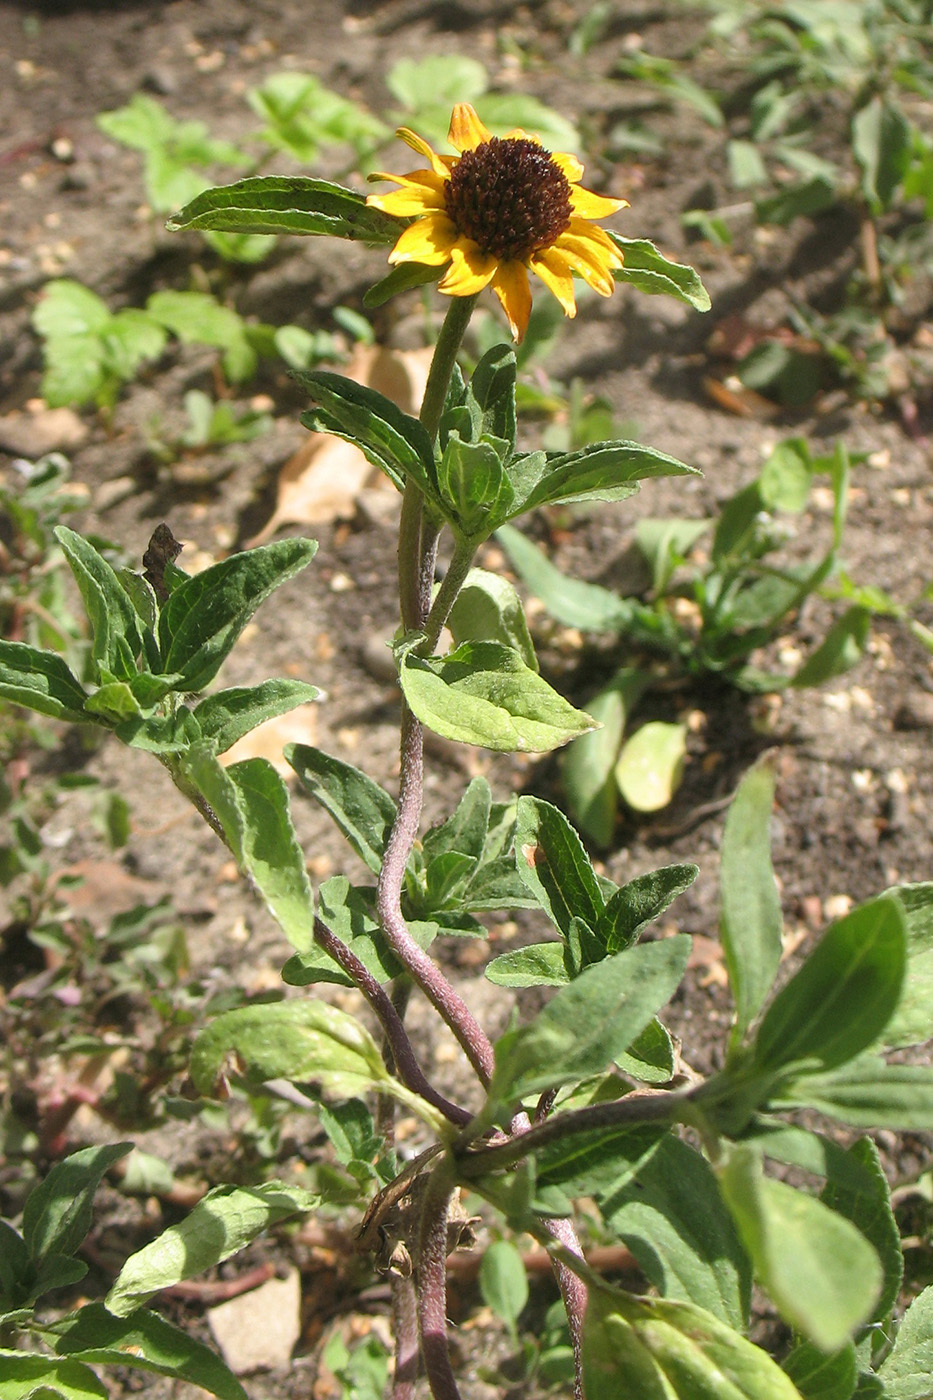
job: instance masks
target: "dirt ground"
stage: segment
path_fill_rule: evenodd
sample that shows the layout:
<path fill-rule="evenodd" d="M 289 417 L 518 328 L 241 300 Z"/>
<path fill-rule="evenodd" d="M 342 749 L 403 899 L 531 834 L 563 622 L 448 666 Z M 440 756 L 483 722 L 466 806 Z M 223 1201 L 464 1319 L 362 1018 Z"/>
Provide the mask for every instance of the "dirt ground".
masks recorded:
<path fill-rule="evenodd" d="M 191 271 L 251 317 L 328 328 L 334 304 L 360 308 L 363 289 L 380 275 L 382 255 L 353 245 L 282 239 L 270 259 L 256 267 L 222 265 L 195 236 L 169 235 L 145 208 L 139 156 L 103 135 L 94 118 L 142 90 L 229 140 L 255 126 L 243 90 L 282 68 L 306 71 L 381 114 L 391 107 L 384 71 L 396 58 L 454 51 L 482 59 L 496 84 L 536 95 L 592 133 L 595 150 L 613 122 L 638 111 L 663 137 L 663 155 L 625 163 L 595 160 L 586 173 L 592 186 L 631 200 L 616 227 L 698 267 L 714 301 L 709 315 L 623 288 L 609 303 L 588 301 L 560 337 L 546 370 L 566 383 L 580 375 L 639 439 L 703 469 L 702 479 L 648 483 L 635 500 L 560 522 L 558 564 L 593 581 L 614 577 L 638 515 L 705 514 L 755 474 L 768 443 L 794 432 L 827 449 L 838 439 L 867 458 L 854 472 L 844 559 L 849 573 L 906 601 L 928 581 L 933 497 L 927 422 L 908 435 L 896 415 L 836 395 L 769 422 L 727 414 L 703 392 L 712 329 L 732 312 L 777 321 L 788 299 L 813 297 L 852 257 L 845 220 L 801 221 L 765 240 L 745 230 L 730 251 L 687 241 L 679 216 L 723 180 L 723 157 L 714 134 L 680 110 L 646 110 L 644 93 L 609 77 L 633 32 L 649 52 L 678 56 L 698 30 L 676 7 L 621 0 L 605 38 L 582 57 L 568 57 L 567 40 L 587 6 L 578 0 L 530 4 L 393 0 L 375 4 L 314 0 L 174 0 L 170 3 L 3 4 L 0 72 L 0 419 L 6 422 L 39 394 L 40 346 L 28 320 L 43 284 L 52 276 L 74 277 L 113 305 L 141 305 L 155 289 L 191 286 Z M 869 653 L 853 672 L 823 688 L 766 701 L 707 686 L 680 699 L 694 715 L 685 781 L 670 807 L 648 818 L 625 820 L 604 867 L 617 880 L 672 861 L 697 861 L 701 877 L 670 913 L 679 927 L 698 937 L 693 980 L 670 1014 L 691 1063 L 710 1068 L 728 1015 L 719 959 L 717 871 L 724 802 L 753 756 L 773 746 L 780 777 L 773 850 L 792 946 L 818 931 L 830 915 L 895 883 L 931 879 L 933 673 L 929 658 L 898 624 L 877 622 Z M 278 471 L 303 439 L 300 397 L 286 375 L 266 369 L 247 391 L 271 396 L 276 425 L 256 442 L 198 458 L 196 472 L 158 470 L 145 443 L 153 414 L 178 425 L 187 388 L 213 388 L 212 354 L 175 348 L 125 390 L 110 422 L 84 411 L 85 436 L 67 452 L 89 498 L 76 526 L 120 542 L 138 562 L 155 525 L 165 519 L 187 548 L 182 563 L 220 556 L 253 536 L 270 514 Z M 397 778 L 395 692 L 372 659 L 397 623 L 393 599 L 395 505 L 379 494 L 343 520 L 307 531 L 321 540 L 315 563 L 260 613 L 223 672 L 227 685 L 283 674 L 302 676 L 327 692 L 295 735 L 360 766 L 391 788 Z M 198 975 L 257 989 L 274 986 L 287 948 L 230 868 L 227 857 L 148 756 L 108 745 L 84 756 L 70 743 L 33 759 L 35 777 L 78 761 L 131 799 L 132 839 L 117 857 L 105 856 L 79 791 L 55 812 L 56 859 L 87 872 L 90 905 L 98 912 L 168 891 L 187 930 Z M 471 773 L 487 773 L 496 790 L 555 794 L 557 764 L 433 747 L 425 818 L 440 816 Z M 574 653 L 552 632 L 543 657 L 581 705 L 621 655 L 590 643 Z M 344 853 L 325 816 L 298 795 L 295 816 L 316 878 L 343 870 Z M 498 1034 L 511 1001 L 479 976 L 476 944 L 453 943 L 443 955 Z M 308 1395 L 313 1366 L 248 1379 L 254 1400 Z M 412 1022 L 441 1078 L 456 1083 L 458 1069 L 451 1047 L 414 1011 Z M 794 627 L 794 643 L 805 647 L 823 634 L 828 605 L 812 602 Z M 190 1144 L 154 1137 L 182 1175 L 202 1170 Z M 380 338 L 411 338 L 404 308 L 378 316 Z M 146 1379 L 144 1394 L 186 1400 L 195 1390 Z M 825 535 L 827 516 L 817 502 L 798 528 Z M 491 1395 L 473 1358 L 466 1396 Z M 893 1168 L 913 1172 L 924 1145 L 913 1143 Z M 75 1145 L 99 1129 L 88 1119 L 75 1120 Z M 515 929 L 491 928 L 496 952 Z M 3 475 L 23 448 L 0 451 Z"/>

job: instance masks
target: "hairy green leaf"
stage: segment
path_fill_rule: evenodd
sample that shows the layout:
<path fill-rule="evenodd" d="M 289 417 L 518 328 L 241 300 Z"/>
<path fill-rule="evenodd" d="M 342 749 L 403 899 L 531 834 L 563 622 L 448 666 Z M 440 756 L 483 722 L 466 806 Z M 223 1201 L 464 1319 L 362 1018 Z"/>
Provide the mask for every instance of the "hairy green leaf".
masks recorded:
<path fill-rule="evenodd" d="M 380 874 L 386 842 L 396 817 L 396 805 L 390 795 L 360 770 L 313 747 L 302 745 L 288 745 L 285 750 L 285 757 L 297 774 L 304 788 L 329 814 L 354 849 L 374 874 Z"/>
<path fill-rule="evenodd" d="M 70 1255 L 75 1253 L 90 1228 L 94 1195 L 102 1178 L 111 1165 L 129 1152 L 134 1144 L 127 1142 L 80 1149 L 52 1167 L 45 1178 L 29 1194 L 23 1212 L 22 1233 L 31 1259 L 36 1262 L 51 1254 Z"/>
<path fill-rule="evenodd" d="M 86 698 L 84 690 L 59 653 L 39 649 L 25 644 L 0 639 L 0 695 L 15 703 L 60 720 L 80 722 L 88 717 L 83 713 Z"/>
<path fill-rule="evenodd" d="M 423 658 L 409 652 L 403 656 L 400 668 L 401 685 L 413 713 L 427 726 L 443 737 L 500 751 L 546 752 L 593 727 L 589 716 L 573 708 L 538 675 L 527 667 L 517 651 L 496 642 L 464 643 L 444 657 Z"/>
<path fill-rule="evenodd" d="M 280 1181 L 268 1181 L 254 1187 L 220 1186 L 209 1192 L 180 1223 L 172 1226 L 127 1259 L 105 1301 L 105 1309 L 116 1318 L 127 1318 L 146 1303 L 158 1291 L 210 1269 L 237 1252 L 278 1221 L 316 1208 L 320 1198 L 300 1187 Z"/>
<path fill-rule="evenodd" d="M 760 1156 L 753 1147 L 733 1146 L 719 1174 L 723 1191 L 757 1275 L 785 1319 L 824 1351 L 836 1351 L 847 1343 L 853 1330 L 871 1317 L 882 1288 L 882 1269 L 876 1252 L 854 1225 L 812 1196 L 762 1174 Z"/>
<path fill-rule="evenodd" d="M 906 934 L 901 906 L 893 896 L 882 896 L 859 907 L 830 927 L 794 976 L 775 997 L 760 1024 L 754 1043 L 754 1065 L 771 1071 L 801 1061 L 810 1062 L 815 1073 L 840 1066 L 867 1048 L 882 1034 L 899 1000 L 906 964 Z"/>
<path fill-rule="evenodd" d="M 366 204 L 364 196 L 329 181 L 300 176 L 258 176 L 202 191 L 167 222 L 168 230 L 206 229 L 251 233 L 322 235 L 359 240 L 376 244 L 395 243 L 402 228 L 397 220 Z"/>
<path fill-rule="evenodd" d="M 746 773 L 730 806 L 723 834 L 721 874 L 721 937 L 736 1008 L 735 1041 L 740 1040 L 770 991 L 781 957 L 783 918 L 771 860 L 770 824 L 775 783 L 774 771 L 768 764 L 760 764 Z"/>
<path fill-rule="evenodd" d="M 188 1384 L 199 1386 L 221 1400 L 247 1400 L 247 1393 L 219 1356 L 202 1343 L 158 1315 L 144 1310 L 137 1311 L 128 1319 L 113 1316 L 102 1304 L 90 1303 L 54 1327 L 54 1345 L 57 1352 L 87 1363 L 126 1366 L 152 1374 L 174 1377 Z"/>
<path fill-rule="evenodd" d="M 202 691 L 214 678 L 255 610 L 273 591 L 306 567 L 318 549 L 315 541 L 288 538 L 233 555 L 183 582 L 172 593 L 160 612 L 159 631 L 166 672 L 179 672 L 185 679 L 177 688 L 189 691 Z"/>

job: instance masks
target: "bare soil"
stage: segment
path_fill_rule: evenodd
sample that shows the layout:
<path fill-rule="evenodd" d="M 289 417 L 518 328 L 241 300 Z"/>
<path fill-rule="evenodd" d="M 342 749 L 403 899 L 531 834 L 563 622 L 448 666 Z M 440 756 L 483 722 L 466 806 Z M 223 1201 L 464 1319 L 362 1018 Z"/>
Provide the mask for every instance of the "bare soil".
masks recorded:
<path fill-rule="evenodd" d="M 719 138 L 685 113 L 645 106 L 645 94 L 610 77 L 633 32 L 651 53 L 681 55 L 699 31 L 676 7 L 621 0 L 607 36 L 583 57 L 568 56 L 567 38 L 587 8 L 580 0 L 549 0 L 533 5 L 387 0 L 380 4 L 251 0 L 110 3 L 4 4 L 0 86 L 0 417 L 21 409 L 40 392 L 40 346 L 28 320 L 44 281 L 62 275 L 87 283 L 113 306 L 141 305 L 154 289 L 207 284 L 249 316 L 328 328 L 334 304 L 360 308 L 363 289 L 380 275 L 381 253 L 286 238 L 258 268 L 222 265 L 196 237 L 169 235 L 145 208 L 139 156 L 103 136 L 94 117 L 147 90 L 179 117 L 199 119 L 230 140 L 255 125 L 242 92 L 282 67 L 309 72 L 380 114 L 392 107 L 383 74 L 396 58 L 454 51 L 482 59 L 498 83 L 536 95 L 578 122 L 598 151 L 611 124 L 636 112 L 663 136 L 663 156 L 638 163 L 595 162 L 587 173 L 592 186 L 631 200 L 617 227 L 697 266 L 714 298 L 709 316 L 624 288 L 608 303 L 588 301 L 561 336 L 546 369 L 566 382 L 579 375 L 642 440 L 703 469 L 702 480 L 648 483 L 634 502 L 548 523 L 560 567 L 589 580 L 616 579 L 637 515 L 706 514 L 757 472 L 765 446 L 791 431 L 829 449 L 837 438 L 868 459 L 855 469 L 845 550 L 848 572 L 907 601 L 928 581 L 933 492 L 925 422 L 910 436 L 895 415 L 836 395 L 768 422 L 724 413 L 703 391 L 712 329 L 735 311 L 776 323 L 790 298 L 816 297 L 853 263 L 853 230 L 838 216 L 759 239 L 749 229 L 728 252 L 687 241 L 679 216 L 724 180 Z M 617 880 L 672 861 L 696 860 L 702 875 L 670 913 L 680 928 L 699 936 L 693 976 L 670 1013 L 691 1064 L 712 1068 L 729 1014 L 719 955 L 717 869 L 725 802 L 750 760 L 771 746 L 780 777 L 773 850 L 792 947 L 815 935 L 829 915 L 894 883 L 930 879 L 933 689 L 930 659 L 898 624 L 878 621 L 869 655 L 849 675 L 821 690 L 753 700 L 712 684 L 676 698 L 694 716 L 686 778 L 672 805 L 649 818 L 625 818 L 604 867 Z M 76 527 L 119 541 L 138 562 L 155 525 L 166 519 L 194 563 L 199 552 L 218 558 L 254 535 L 270 512 L 277 472 L 300 443 L 301 398 L 285 375 L 267 368 L 248 390 L 273 397 L 276 427 L 256 443 L 197 458 L 196 471 L 159 470 L 145 444 L 152 415 L 177 426 L 186 389 L 215 387 L 212 355 L 175 349 L 126 389 L 110 422 L 85 411 L 86 438 L 68 453 L 89 497 Z M 358 765 L 391 788 L 397 779 L 395 690 L 373 667 L 373 644 L 395 629 L 393 509 L 358 509 L 350 519 L 314 530 L 321 548 L 309 571 L 275 596 L 227 663 L 227 685 L 283 674 L 304 676 L 327 692 L 304 738 Z M 31 759 L 33 780 L 81 764 L 132 801 L 133 835 L 117 858 L 105 856 L 81 792 L 69 796 L 53 819 L 62 867 L 98 868 L 93 897 L 98 913 L 167 891 L 185 925 L 199 978 L 271 988 L 288 949 L 211 836 L 148 757 L 109 744 L 88 752 L 66 742 Z M 471 773 L 486 772 L 497 791 L 557 792 L 556 762 L 501 759 L 439 745 L 431 751 L 426 820 L 444 814 Z M 290 1251 L 304 1269 L 309 1304 L 300 1364 L 246 1381 L 253 1400 L 309 1395 L 315 1370 L 313 1350 L 343 1271 L 300 1243 Z M 575 648 L 552 630 L 543 655 L 558 683 L 582 704 L 622 655 L 600 644 Z M 141 1141 L 168 1156 L 181 1177 L 222 1171 L 225 1150 L 198 1133 L 161 1131 Z M 344 869 L 344 852 L 326 817 L 298 794 L 295 815 L 316 878 Z M 453 943 L 442 955 L 499 1032 L 511 1002 L 481 979 L 476 944 Z M 105 1254 L 123 1255 L 153 1228 L 144 1210 L 113 1202 Z M 466 1081 L 450 1045 L 413 1009 L 425 1062 L 459 1092 Z M 465 1363 L 467 1397 L 499 1393 L 478 1377 L 497 1335 L 477 1330 Z M 814 601 L 794 623 L 792 642 L 806 648 L 826 630 L 829 605 Z M 127 1377 L 124 1393 L 189 1400 L 194 1388 Z M 915 1173 L 926 1144 L 887 1145 L 894 1174 Z M 386 342 L 412 336 L 404 307 L 380 315 L 377 333 Z M 71 1147 L 107 1131 L 90 1112 L 73 1120 Z M 818 504 L 800 521 L 800 537 L 825 536 L 827 517 Z M 492 926 L 488 946 L 500 952 L 515 926 Z M 353 1312 L 358 1277 L 337 1301 Z M 198 1308 L 173 1304 L 175 1318 L 196 1318 Z M 0 472 L 11 474 L 12 452 L 0 455 Z"/>

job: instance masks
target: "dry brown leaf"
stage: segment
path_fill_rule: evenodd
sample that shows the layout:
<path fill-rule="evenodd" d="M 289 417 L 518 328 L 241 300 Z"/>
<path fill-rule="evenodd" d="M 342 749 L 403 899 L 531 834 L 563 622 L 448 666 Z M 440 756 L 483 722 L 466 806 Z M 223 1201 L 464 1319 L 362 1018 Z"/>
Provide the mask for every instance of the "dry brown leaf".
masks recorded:
<path fill-rule="evenodd" d="M 285 524 L 314 525 L 353 515 L 358 494 L 377 471 L 352 444 L 324 433 L 313 432 L 284 466 L 279 476 L 276 505 L 271 518 L 259 533 L 248 542 L 248 548 L 263 543 Z M 432 350 L 396 351 L 373 345 L 359 345 L 342 372 L 345 376 L 383 394 L 407 413 L 417 414 L 425 389 Z"/>
<path fill-rule="evenodd" d="M 315 701 L 299 706 L 285 714 L 269 720 L 249 732 L 220 757 L 220 762 L 225 766 L 248 758 L 261 757 L 267 759 L 285 778 L 294 778 L 294 771 L 284 759 L 283 752 L 284 746 L 292 742 L 313 745 L 315 741 L 317 716 Z"/>

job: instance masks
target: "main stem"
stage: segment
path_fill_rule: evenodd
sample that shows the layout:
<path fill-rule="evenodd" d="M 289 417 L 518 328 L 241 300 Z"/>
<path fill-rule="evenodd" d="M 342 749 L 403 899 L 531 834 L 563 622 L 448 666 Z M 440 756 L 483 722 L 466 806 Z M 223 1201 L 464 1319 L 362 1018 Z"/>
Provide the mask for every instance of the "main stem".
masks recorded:
<path fill-rule="evenodd" d="M 390 946 L 456 1037 L 484 1086 L 490 1081 L 493 1065 L 493 1049 L 482 1027 L 430 957 L 414 942 L 401 911 L 401 896 L 408 858 L 419 831 L 423 794 L 423 728 L 403 698 L 401 703 L 400 788 L 396 819 L 388 838 L 377 888 L 377 915 Z M 402 626 L 405 631 L 422 631 L 430 611 L 438 528 L 425 512 L 423 494 L 409 482 L 404 494 L 399 534 L 399 592 Z M 440 333 L 425 390 L 420 419 L 433 441 L 436 437 L 459 347 L 476 298 L 453 298 Z"/>

